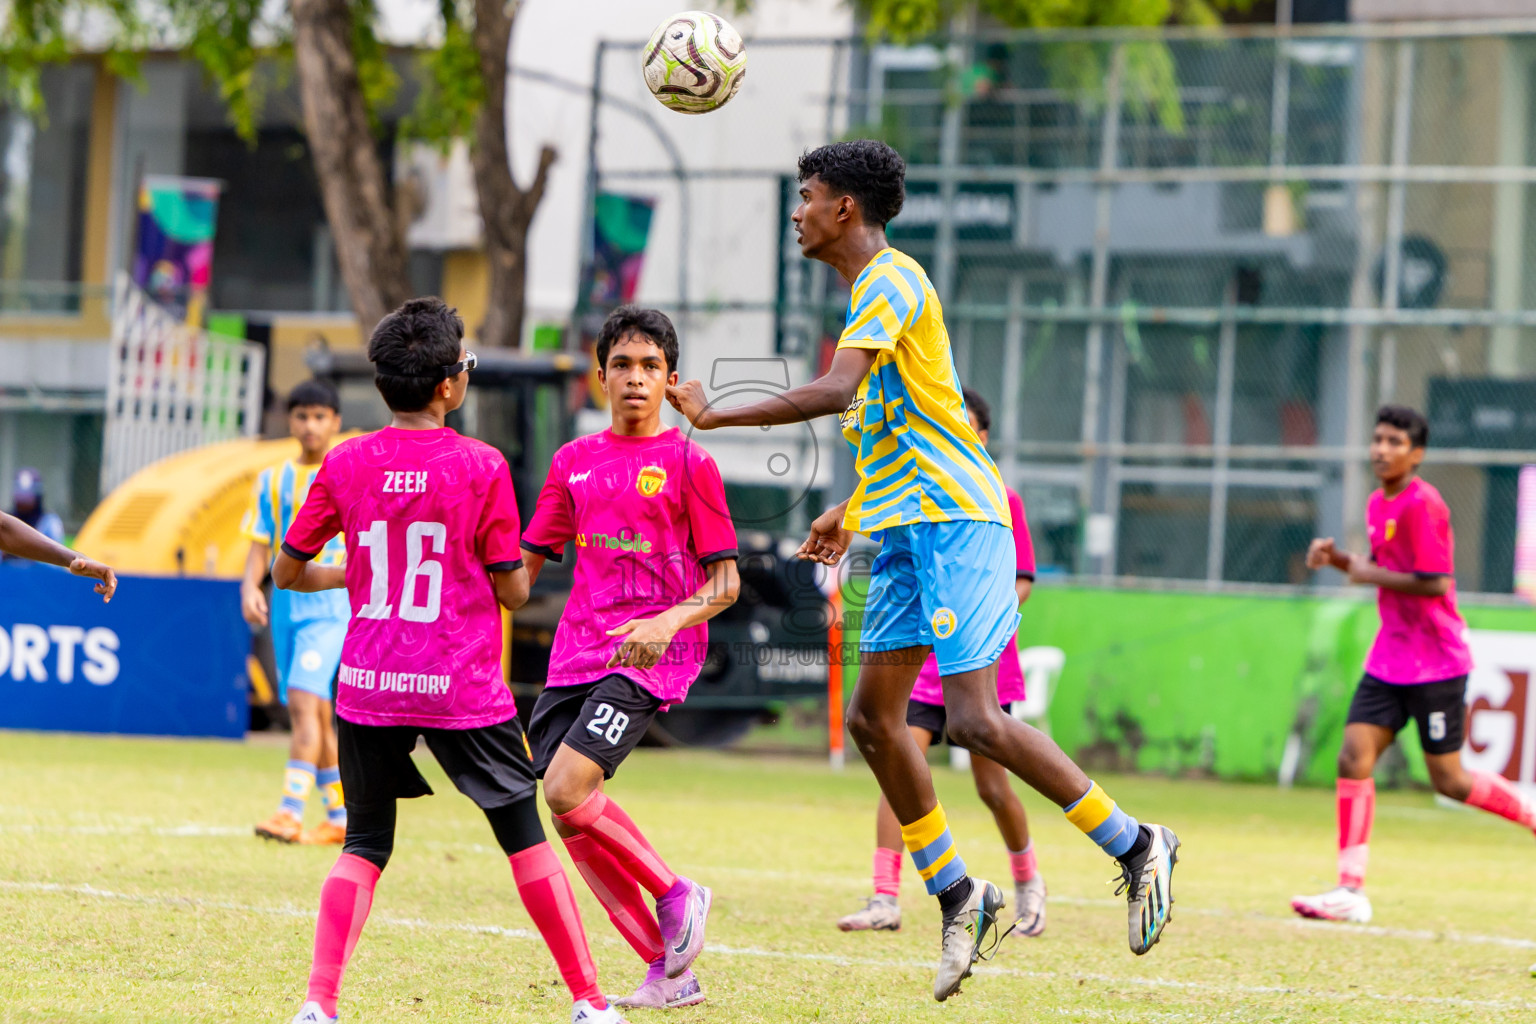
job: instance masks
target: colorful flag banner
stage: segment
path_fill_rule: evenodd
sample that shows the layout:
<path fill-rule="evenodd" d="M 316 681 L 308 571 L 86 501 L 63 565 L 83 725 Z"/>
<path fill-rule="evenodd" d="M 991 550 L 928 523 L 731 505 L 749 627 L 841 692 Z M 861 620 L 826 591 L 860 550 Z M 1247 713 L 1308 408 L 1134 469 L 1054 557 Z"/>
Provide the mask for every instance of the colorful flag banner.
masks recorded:
<path fill-rule="evenodd" d="M 221 182 L 211 179 L 153 175 L 144 177 L 138 195 L 137 237 L 132 266 L 132 279 L 155 300 L 191 324 L 200 322 L 207 301 Z"/>

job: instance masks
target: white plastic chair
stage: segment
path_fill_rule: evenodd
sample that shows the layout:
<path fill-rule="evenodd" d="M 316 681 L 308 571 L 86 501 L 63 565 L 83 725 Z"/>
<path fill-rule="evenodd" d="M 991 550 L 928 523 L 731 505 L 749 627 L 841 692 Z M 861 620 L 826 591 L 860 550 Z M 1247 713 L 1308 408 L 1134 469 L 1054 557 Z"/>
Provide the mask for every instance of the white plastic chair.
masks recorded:
<path fill-rule="evenodd" d="M 1012 702 L 1011 715 L 1018 720 L 1029 723 L 1049 735 L 1050 727 L 1048 714 L 1055 689 L 1065 665 L 1065 653 L 1060 648 L 1045 646 L 1031 646 L 1018 651 L 1019 663 L 1025 683 L 1026 696 L 1024 700 Z"/>

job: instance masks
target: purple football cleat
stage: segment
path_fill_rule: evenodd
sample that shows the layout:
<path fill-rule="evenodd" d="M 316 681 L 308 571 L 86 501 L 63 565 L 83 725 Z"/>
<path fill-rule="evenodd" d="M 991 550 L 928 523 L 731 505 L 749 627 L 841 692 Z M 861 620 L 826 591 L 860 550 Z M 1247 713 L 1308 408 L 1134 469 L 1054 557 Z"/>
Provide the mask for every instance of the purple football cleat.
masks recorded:
<path fill-rule="evenodd" d="M 671 891 L 657 900 L 657 915 L 664 947 L 665 976 L 675 979 L 690 967 L 703 948 L 706 922 L 711 906 L 712 894 L 709 889 L 679 875 Z"/>
<path fill-rule="evenodd" d="M 665 972 L 665 959 L 660 957 L 651 964 L 644 980 L 632 995 L 611 1000 L 612 1005 L 625 1008 L 669 1009 L 694 1005 L 705 1000 L 700 984 L 691 970 L 686 970 L 676 978 L 667 978 Z"/>

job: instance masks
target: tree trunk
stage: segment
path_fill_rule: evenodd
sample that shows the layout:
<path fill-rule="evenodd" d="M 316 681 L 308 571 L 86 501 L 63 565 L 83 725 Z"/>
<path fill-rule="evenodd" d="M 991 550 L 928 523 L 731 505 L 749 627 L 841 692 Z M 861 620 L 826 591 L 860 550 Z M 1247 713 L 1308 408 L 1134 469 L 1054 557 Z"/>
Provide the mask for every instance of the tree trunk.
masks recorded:
<path fill-rule="evenodd" d="M 352 46 L 352 15 L 348 0 L 292 0 L 295 58 L 306 133 L 341 273 L 365 339 L 377 322 L 411 296 L 403 238 L 392 209 L 386 177 L 371 130 Z"/>
<path fill-rule="evenodd" d="M 534 179 L 527 189 L 519 187 L 511 170 L 506 121 L 509 44 L 519 4 L 500 0 L 475 0 L 474 43 L 486 92 L 475 122 L 471 152 L 488 265 L 489 287 L 486 317 L 476 332 L 478 343 L 488 347 L 517 347 L 521 341 L 525 307 L 528 229 L 545 190 L 549 170 L 558 155 L 551 146 L 543 146 Z"/>

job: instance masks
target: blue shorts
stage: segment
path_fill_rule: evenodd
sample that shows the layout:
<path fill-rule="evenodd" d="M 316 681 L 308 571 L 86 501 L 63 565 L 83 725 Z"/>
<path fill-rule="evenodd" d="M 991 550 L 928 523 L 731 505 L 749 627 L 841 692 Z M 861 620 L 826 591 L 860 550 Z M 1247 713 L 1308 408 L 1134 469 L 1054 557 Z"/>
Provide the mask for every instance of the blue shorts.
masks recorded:
<path fill-rule="evenodd" d="M 980 669 L 997 661 L 1011 638 L 1017 635 L 1020 619 L 1015 585 L 1016 553 L 1013 531 L 1000 524 L 980 520 L 912 524 L 884 529 L 881 552 L 874 562 L 861 628 L 860 651 L 874 652 L 932 645 L 941 676 Z"/>
<path fill-rule="evenodd" d="M 287 693 L 290 688 L 309 693 L 326 700 L 333 700 L 333 682 L 337 672 L 348 623 L 346 619 L 322 618 L 295 621 L 273 614 L 270 620 L 270 630 L 278 679 L 279 700 L 287 704 Z"/>

